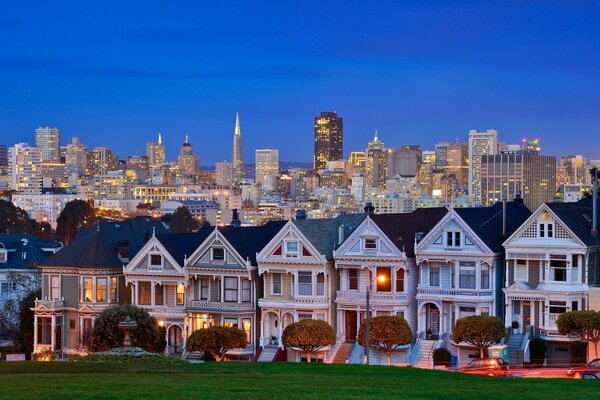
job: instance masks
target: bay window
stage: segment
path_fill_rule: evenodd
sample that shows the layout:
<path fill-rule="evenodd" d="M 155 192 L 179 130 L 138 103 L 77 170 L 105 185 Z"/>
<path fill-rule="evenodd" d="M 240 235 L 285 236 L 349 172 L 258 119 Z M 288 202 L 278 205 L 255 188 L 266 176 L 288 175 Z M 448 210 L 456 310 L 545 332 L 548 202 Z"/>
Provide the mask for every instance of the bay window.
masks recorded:
<path fill-rule="evenodd" d="M 359 271 L 355 269 L 349 269 L 348 272 L 348 286 L 349 290 L 358 290 L 359 280 Z"/>
<path fill-rule="evenodd" d="M 550 278 L 552 281 L 565 282 L 567 281 L 567 262 L 565 256 L 555 255 L 550 255 Z"/>
<path fill-rule="evenodd" d="M 392 279 L 391 272 L 391 267 L 377 267 L 376 273 L 377 275 L 377 291 L 386 292 L 391 292 Z"/>
<path fill-rule="evenodd" d="M 325 294 L 325 278 L 324 273 L 318 273 L 317 276 L 317 280 L 316 295 L 319 296 L 324 296 Z"/>
<path fill-rule="evenodd" d="M 298 288 L 300 296 L 312 296 L 312 272 L 308 271 L 298 271 Z"/>
<path fill-rule="evenodd" d="M 482 265 L 481 270 L 481 289 L 489 289 L 490 287 L 490 270 L 488 265 Z"/>
<path fill-rule="evenodd" d="M 250 302 L 251 300 L 251 281 L 247 280 L 243 280 L 242 283 L 242 302 Z"/>
<path fill-rule="evenodd" d="M 118 278 L 115 276 L 114 276 L 110 278 L 110 299 L 111 301 L 115 301 L 119 300 L 117 298 L 118 291 L 117 293 L 118 287 Z"/>
<path fill-rule="evenodd" d="M 281 295 L 282 293 L 282 277 L 281 273 L 272 273 L 271 276 L 271 294 L 276 295 Z"/>
<path fill-rule="evenodd" d="M 238 300 L 238 278 L 236 277 L 225 277 L 225 282 L 224 280 L 225 288 L 225 301 L 228 302 L 237 302 Z"/>
<path fill-rule="evenodd" d="M 82 296 L 83 300 L 81 301 L 85 301 L 88 302 L 93 301 L 93 282 L 91 277 L 84 277 L 82 283 L 83 281 L 83 292 Z"/>
<path fill-rule="evenodd" d="M 51 276 L 50 280 L 51 284 L 51 298 L 54 299 L 60 299 L 61 295 L 60 290 L 60 276 L 56 275 L 52 276 Z"/>
<path fill-rule="evenodd" d="M 459 267 L 459 288 L 464 289 L 475 289 L 476 285 L 476 279 L 475 262 L 460 262 Z"/>
<path fill-rule="evenodd" d="M 396 292 L 404 292 L 405 274 L 405 270 L 401 268 L 396 273 Z"/>
<path fill-rule="evenodd" d="M 96 301 L 99 302 L 106 302 L 107 300 L 107 278 L 105 277 L 100 277 L 96 279 Z"/>
<path fill-rule="evenodd" d="M 43 344 L 47 345 L 51 344 L 52 338 L 52 322 L 51 317 L 37 317 L 38 326 L 37 329 L 37 344 Z"/>
<path fill-rule="evenodd" d="M 138 300 L 138 304 L 143 305 L 150 305 L 151 303 L 151 283 L 149 282 L 140 282 L 138 283 L 139 287 Z"/>
<path fill-rule="evenodd" d="M 164 287 L 165 286 L 158 284 L 154 286 L 155 294 L 155 305 L 164 305 Z"/>

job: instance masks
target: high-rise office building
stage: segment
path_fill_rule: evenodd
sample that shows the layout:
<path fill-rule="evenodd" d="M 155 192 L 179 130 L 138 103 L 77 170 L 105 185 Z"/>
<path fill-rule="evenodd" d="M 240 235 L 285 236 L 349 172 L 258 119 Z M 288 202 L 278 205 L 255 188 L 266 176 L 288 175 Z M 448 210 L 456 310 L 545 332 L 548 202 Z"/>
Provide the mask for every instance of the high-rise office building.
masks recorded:
<path fill-rule="evenodd" d="M 65 157 L 65 172 L 68 178 L 75 174 L 75 179 L 81 176 L 86 174 L 86 149 L 85 145 L 81 144 L 79 138 L 73 137 L 71 143 L 67 144 L 66 148 Z"/>
<path fill-rule="evenodd" d="M 165 146 L 162 142 L 162 136 L 159 132 L 157 142 L 146 142 L 146 155 L 148 159 L 150 167 L 158 167 L 165 163 L 166 159 Z"/>
<path fill-rule="evenodd" d="M 230 187 L 234 184 L 233 171 L 233 164 L 228 161 L 224 161 L 220 162 L 215 162 L 215 177 L 216 185 L 224 187 Z"/>
<path fill-rule="evenodd" d="M 553 201 L 556 191 L 556 157 L 539 155 L 537 151 L 532 151 L 524 146 L 519 153 L 502 153 L 495 155 L 482 155 L 481 172 L 482 204 L 487 205 L 504 200 L 512 200 L 517 194 L 523 198 L 525 204 L 530 210 L 534 210 L 543 203 Z"/>
<path fill-rule="evenodd" d="M 9 174 L 11 178 L 11 188 L 21 194 L 41 194 L 42 182 L 40 149 L 36 147 L 32 147 L 25 143 L 19 143 L 9 148 L 9 158 L 8 162 L 9 166 Z"/>
<path fill-rule="evenodd" d="M 459 188 L 466 187 L 468 184 L 468 144 L 456 141 L 450 143 L 447 148 L 446 163 L 445 171 L 447 177 L 453 176 L 454 177 Z"/>
<path fill-rule="evenodd" d="M 404 177 L 413 177 L 417 175 L 421 162 L 422 151 L 421 150 L 421 146 L 415 145 L 407 145 L 399 148 L 394 151 L 388 151 L 388 159 L 387 174 L 389 177 L 393 177 L 397 175 Z"/>
<path fill-rule="evenodd" d="M 8 172 L 8 149 L 6 145 L 0 145 L 0 175 L 6 175 Z"/>
<path fill-rule="evenodd" d="M 195 183 L 197 175 L 200 170 L 200 159 L 198 155 L 194 154 L 193 149 L 189 141 L 188 135 L 186 133 L 185 141 L 180 148 L 180 152 L 178 158 L 178 163 L 179 171 L 182 176 L 183 180 L 190 183 Z"/>
<path fill-rule="evenodd" d="M 325 169 L 327 161 L 331 161 L 338 160 L 343 158 L 343 119 L 337 116 L 337 112 L 321 112 L 320 116 L 315 117 L 314 130 L 314 141 L 315 145 L 314 152 L 314 161 L 313 165 L 315 170 Z"/>
<path fill-rule="evenodd" d="M 87 152 L 86 156 L 87 170 L 87 175 L 106 175 L 108 171 L 115 171 L 119 169 L 119 158 L 117 154 L 113 153 L 111 149 L 107 147 L 96 147 L 91 151 Z"/>
<path fill-rule="evenodd" d="M 263 190 L 270 191 L 275 190 L 277 185 L 277 177 L 279 174 L 279 151 L 276 149 L 257 149 L 255 152 L 255 159 L 256 183 L 262 185 Z"/>
<path fill-rule="evenodd" d="M 568 155 L 560 157 L 560 166 L 564 171 L 563 181 L 562 184 L 576 184 L 591 185 L 591 176 L 589 172 L 590 167 L 587 162 L 586 158 L 581 155 Z"/>
<path fill-rule="evenodd" d="M 498 153 L 498 135 L 496 130 L 488 130 L 485 132 L 479 132 L 473 129 L 469 131 L 468 154 L 469 163 L 468 188 L 468 192 L 471 197 L 471 201 L 478 204 L 481 203 L 481 155 L 493 155 Z"/>
<path fill-rule="evenodd" d="M 35 130 L 36 143 L 36 147 L 40 149 L 41 161 L 60 161 L 60 129 L 58 128 L 40 127 Z"/>
<path fill-rule="evenodd" d="M 232 158 L 231 160 L 233 168 L 234 179 L 234 183 L 238 184 L 240 180 L 244 179 L 246 175 L 245 171 L 245 167 L 242 143 L 241 130 L 239 117 L 239 113 L 236 113 L 236 118 L 234 132 L 232 152 Z"/>
<path fill-rule="evenodd" d="M 387 179 L 387 161 L 388 151 L 385 147 L 385 144 L 379 140 L 377 130 L 375 133 L 373 141 L 369 142 L 366 151 L 366 179 L 368 187 L 379 188 L 383 188 Z"/>
<path fill-rule="evenodd" d="M 448 142 L 438 142 L 435 146 L 435 169 L 438 170 L 445 171 L 447 164 L 447 153 L 448 147 L 450 143 Z"/>

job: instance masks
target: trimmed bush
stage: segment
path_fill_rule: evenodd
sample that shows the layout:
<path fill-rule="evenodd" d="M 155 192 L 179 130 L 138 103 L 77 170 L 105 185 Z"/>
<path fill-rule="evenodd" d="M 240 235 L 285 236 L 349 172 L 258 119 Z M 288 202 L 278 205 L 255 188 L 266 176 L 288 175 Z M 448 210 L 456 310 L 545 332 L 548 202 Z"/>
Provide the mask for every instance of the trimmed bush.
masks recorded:
<path fill-rule="evenodd" d="M 285 346 L 299 348 L 303 350 L 307 356 L 307 362 L 310 363 L 312 354 L 325 346 L 335 344 L 336 338 L 334 329 L 326 322 L 321 320 L 305 319 L 287 326 L 283 332 L 282 341 Z"/>
<path fill-rule="evenodd" d="M 434 365 L 440 365 L 449 367 L 450 366 L 451 358 L 451 354 L 449 350 L 445 348 L 436 348 L 433 353 L 433 357 Z"/>
<path fill-rule="evenodd" d="M 410 344 L 413 339 L 413 335 L 409 325 L 403 317 L 397 316 L 382 316 L 378 317 L 370 318 L 369 346 L 374 349 L 379 350 L 385 353 L 387 357 L 387 365 L 391 365 L 391 353 L 400 346 Z M 358 341 L 361 346 L 366 346 L 366 320 L 361 323 L 358 337 Z"/>
<path fill-rule="evenodd" d="M 35 361 L 53 361 L 57 359 L 58 358 L 57 354 L 53 351 L 49 349 L 36 353 L 32 355 L 32 359 Z"/>
<path fill-rule="evenodd" d="M 245 348 L 248 344 L 247 336 L 245 332 L 239 328 L 222 326 L 214 326 L 207 328 L 194 331 L 187 340 L 186 347 L 189 352 L 198 351 L 205 353 L 211 354 L 217 362 L 222 361 L 226 353 L 230 350 L 238 348 Z"/>

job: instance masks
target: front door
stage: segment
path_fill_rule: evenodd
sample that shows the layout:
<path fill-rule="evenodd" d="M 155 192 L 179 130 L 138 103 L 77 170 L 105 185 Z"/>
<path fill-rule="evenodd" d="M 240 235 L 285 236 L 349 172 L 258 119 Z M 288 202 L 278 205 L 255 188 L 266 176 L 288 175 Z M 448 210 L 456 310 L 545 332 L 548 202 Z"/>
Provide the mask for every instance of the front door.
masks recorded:
<path fill-rule="evenodd" d="M 357 335 L 357 311 L 345 311 L 345 342 L 355 342 Z"/>
<path fill-rule="evenodd" d="M 531 303 L 529 302 L 523 302 L 523 331 L 527 327 L 531 325 Z"/>
<path fill-rule="evenodd" d="M 440 329 L 440 318 L 439 309 L 434 305 L 430 304 L 428 307 L 427 317 L 428 321 L 427 326 L 427 330 L 426 334 L 428 339 L 432 339 L 436 337 L 439 333 Z"/>

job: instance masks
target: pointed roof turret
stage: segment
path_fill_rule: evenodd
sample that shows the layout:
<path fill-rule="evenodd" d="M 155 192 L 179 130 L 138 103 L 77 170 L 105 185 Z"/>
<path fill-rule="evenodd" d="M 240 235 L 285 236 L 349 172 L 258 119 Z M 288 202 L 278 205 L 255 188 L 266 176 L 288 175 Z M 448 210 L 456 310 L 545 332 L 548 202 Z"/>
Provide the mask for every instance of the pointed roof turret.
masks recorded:
<path fill-rule="evenodd" d="M 234 135 L 239 136 L 241 136 L 241 131 L 239 117 L 239 112 L 236 112 L 236 120 L 235 124 Z"/>
<path fill-rule="evenodd" d="M 162 136 L 160 132 L 158 135 L 158 144 L 162 144 Z"/>

